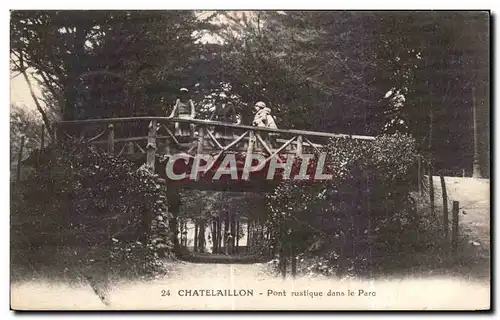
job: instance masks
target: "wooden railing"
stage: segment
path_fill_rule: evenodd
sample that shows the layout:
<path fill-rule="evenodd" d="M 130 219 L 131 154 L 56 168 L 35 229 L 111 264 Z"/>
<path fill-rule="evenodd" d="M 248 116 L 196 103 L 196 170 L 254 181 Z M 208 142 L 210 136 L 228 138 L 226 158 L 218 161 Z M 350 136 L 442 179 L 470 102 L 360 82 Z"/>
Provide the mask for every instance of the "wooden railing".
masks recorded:
<path fill-rule="evenodd" d="M 145 153 L 147 165 L 154 171 L 155 160 L 156 154 L 172 154 L 178 152 L 190 154 L 215 153 L 214 162 L 226 152 L 244 152 L 248 155 L 258 151 L 267 153 L 266 161 L 280 154 L 294 154 L 299 157 L 304 154 L 318 152 L 330 138 L 348 137 L 363 140 L 375 140 L 372 136 L 353 135 L 297 130 L 275 129 L 196 119 L 185 119 L 162 117 L 127 117 L 125 118 L 91 119 L 87 120 L 63 121 L 58 124 L 57 133 L 59 138 L 69 136 L 78 136 L 89 141 L 97 147 L 105 147 L 107 152 L 116 155 L 140 153 Z M 179 136 L 171 126 L 176 123 L 181 124 L 188 124 L 194 127 L 190 136 Z M 131 123 L 136 124 L 136 129 L 140 127 L 139 133 L 132 132 L 128 127 Z M 120 127 L 119 133 L 117 136 L 117 127 Z M 147 124 L 147 136 L 145 129 Z"/>

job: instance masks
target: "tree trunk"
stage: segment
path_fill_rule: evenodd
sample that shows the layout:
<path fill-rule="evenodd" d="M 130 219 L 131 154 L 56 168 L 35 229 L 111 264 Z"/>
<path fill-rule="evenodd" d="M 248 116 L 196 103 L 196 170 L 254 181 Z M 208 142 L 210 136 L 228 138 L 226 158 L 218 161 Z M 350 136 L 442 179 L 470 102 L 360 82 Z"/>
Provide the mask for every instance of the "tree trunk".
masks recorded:
<path fill-rule="evenodd" d="M 263 243 L 265 239 L 264 228 L 261 224 L 259 227 L 260 229 L 259 234 L 260 232 L 259 239 L 260 237 L 259 242 L 260 243 L 262 244 Z"/>
<path fill-rule="evenodd" d="M 294 243 L 292 240 L 290 243 L 290 249 L 291 267 L 291 271 L 292 277 L 294 277 L 295 279 L 297 267 L 297 258 L 296 256 Z"/>
<path fill-rule="evenodd" d="M 236 238 L 235 242 L 236 240 L 235 251 L 237 253 L 239 253 L 239 239 L 240 227 L 240 223 L 238 219 L 236 222 L 236 233 L 235 238 Z"/>
<path fill-rule="evenodd" d="M 227 248 L 226 248 L 228 244 L 227 241 L 227 237 L 230 229 L 230 225 L 229 214 L 226 212 L 224 223 L 224 234 L 223 238 L 224 246 L 224 251 L 227 251 Z"/>
<path fill-rule="evenodd" d="M 251 241 L 250 234 L 250 222 L 251 221 L 247 220 L 247 232 L 246 251 L 248 252 L 251 246 L 250 245 Z"/>
<path fill-rule="evenodd" d="M 198 228 L 198 221 L 196 220 L 194 220 L 195 227 L 194 236 L 194 245 L 193 252 L 198 252 Z"/>
<path fill-rule="evenodd" d="M 188 231 L 187 224 L 187 220 L 185 220 L 184 223 L 184 229 L 186 233 L 185 236 L 184 242 L 184 246 L 187 247 L 187 242 L 188 244 L 187 239 Z"/>
<path fill-rule="evenodd" d="M 223 238 L 222 223 L 219 217 L 217 217 L 217 221 L 218 235 L 218 253 L 221 253 L 222 251 L 222 242 Z"/>
<path fill-rule="evenodd" d="M 232 235 L 231 242 L 231 247 L 232 251 L 234 251 L 235 246 L 236 232 L 236 221 L 234 220 L 234 216 L 232 216 L 231 219 L 231 223 L 230 225 L 231 231 L 230 231 Z M 230 252 L 233 253 L 235 253 L 234 252 Z"/>
<path fill-rule="evenodd" d="M 32 98 L 34 102 L 38 112 L 39 112 L 50 136 L 53 137 L 53 132 L 52 127 L 48 118 L 47 114 L 40 104 L 40 103 L 33 89 L 31 82 L 27 73 L 25 64 L 24 63 L 24 58 L 22 54 L 18 55 L 19 61 L 19 68 L 28 86 L 29 91 Z"/>
<path fill-rule="evenodd" d="M 212 242 L 213 244 L 212 249 L 212 253 L 216 253 L 218 248 L 217 249 L 218 241 L 218 232 L 217 227 L 218 223 L 217 222 L 217 218 L 213 218 L 212 223 Z"/>
<path fill-rule="evenodd" d="M 198 245 L 199 251 L 201 253 L 205 252 L 205 229 L 206 227 L 205 222 L 203 219 L 200 221 L 199 234 L 198 238 L 199 242 L 199 247 Z"/>
<path fill-rule="evenodd" d="M 174 245 L 174 251 L 177 252 L 179 248 L 178 233 L 178 225 L 177 221 L 179 213 L 180 205 L 180 196 L 177 189 L 171 190 L 171 191 L 167 193 L 168 208 L 171 213 L 173 217 L 169 220 L 169 227 L 172 234 L 172 238 L 171 240 Z"/>

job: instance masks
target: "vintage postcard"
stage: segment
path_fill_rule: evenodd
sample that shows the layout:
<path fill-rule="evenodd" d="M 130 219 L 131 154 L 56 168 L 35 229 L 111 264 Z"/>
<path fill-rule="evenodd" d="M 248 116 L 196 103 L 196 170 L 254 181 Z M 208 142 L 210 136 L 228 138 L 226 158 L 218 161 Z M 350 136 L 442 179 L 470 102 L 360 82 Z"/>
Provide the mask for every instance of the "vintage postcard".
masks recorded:
<path fill-rule="evenodd" d="M 487 310 L 491 309 L 490 192 L 490 11 L 345 11 L 59 10 L 13 10 L 10 14 L 10 175 L 10 300 L 12 310 Z"/>

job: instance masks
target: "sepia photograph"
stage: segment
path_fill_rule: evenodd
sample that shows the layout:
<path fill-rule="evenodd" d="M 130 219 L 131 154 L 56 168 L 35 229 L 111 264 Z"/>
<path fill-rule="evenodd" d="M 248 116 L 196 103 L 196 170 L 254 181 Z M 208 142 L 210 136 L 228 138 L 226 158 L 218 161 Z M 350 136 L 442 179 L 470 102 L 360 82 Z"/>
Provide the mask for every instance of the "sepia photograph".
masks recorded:
<path fill-rule="evenodd" d="M 97 310 L 163 311 L 312 310 L 335 311 L 487 311 L 491 309 L 491 211 L 490 198 L 491 158 L 491 12 L 487 10 L 270 10 L 239 11 L 217 10 L 11 10 L 9 23 L 10 139 L 10 309 L 14 311 L 74 311 Z"/>

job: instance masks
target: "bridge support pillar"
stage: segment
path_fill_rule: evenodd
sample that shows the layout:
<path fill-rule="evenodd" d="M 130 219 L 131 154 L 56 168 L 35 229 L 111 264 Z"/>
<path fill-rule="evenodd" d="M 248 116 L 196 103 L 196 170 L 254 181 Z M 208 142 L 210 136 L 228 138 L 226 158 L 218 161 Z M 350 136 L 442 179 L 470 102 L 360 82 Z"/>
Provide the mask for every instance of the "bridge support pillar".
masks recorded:
<path fill-rule="evenodd" d="M 155 171 L 156 149 L 156 134 L 157 122 L 156 120 L 152 120 L 149 127 L 148 138 L 148 143 L 146 148 L 147 156 L 147 165 L 150 171 L 154 173 Z"/>
<path fill-rule="evenodd" d="M 296 146 L 296 156 L 298 157 L 302 157 L 303 149 L 303 139 L 302 135 L 298 135 L 297 137 Z"/>

